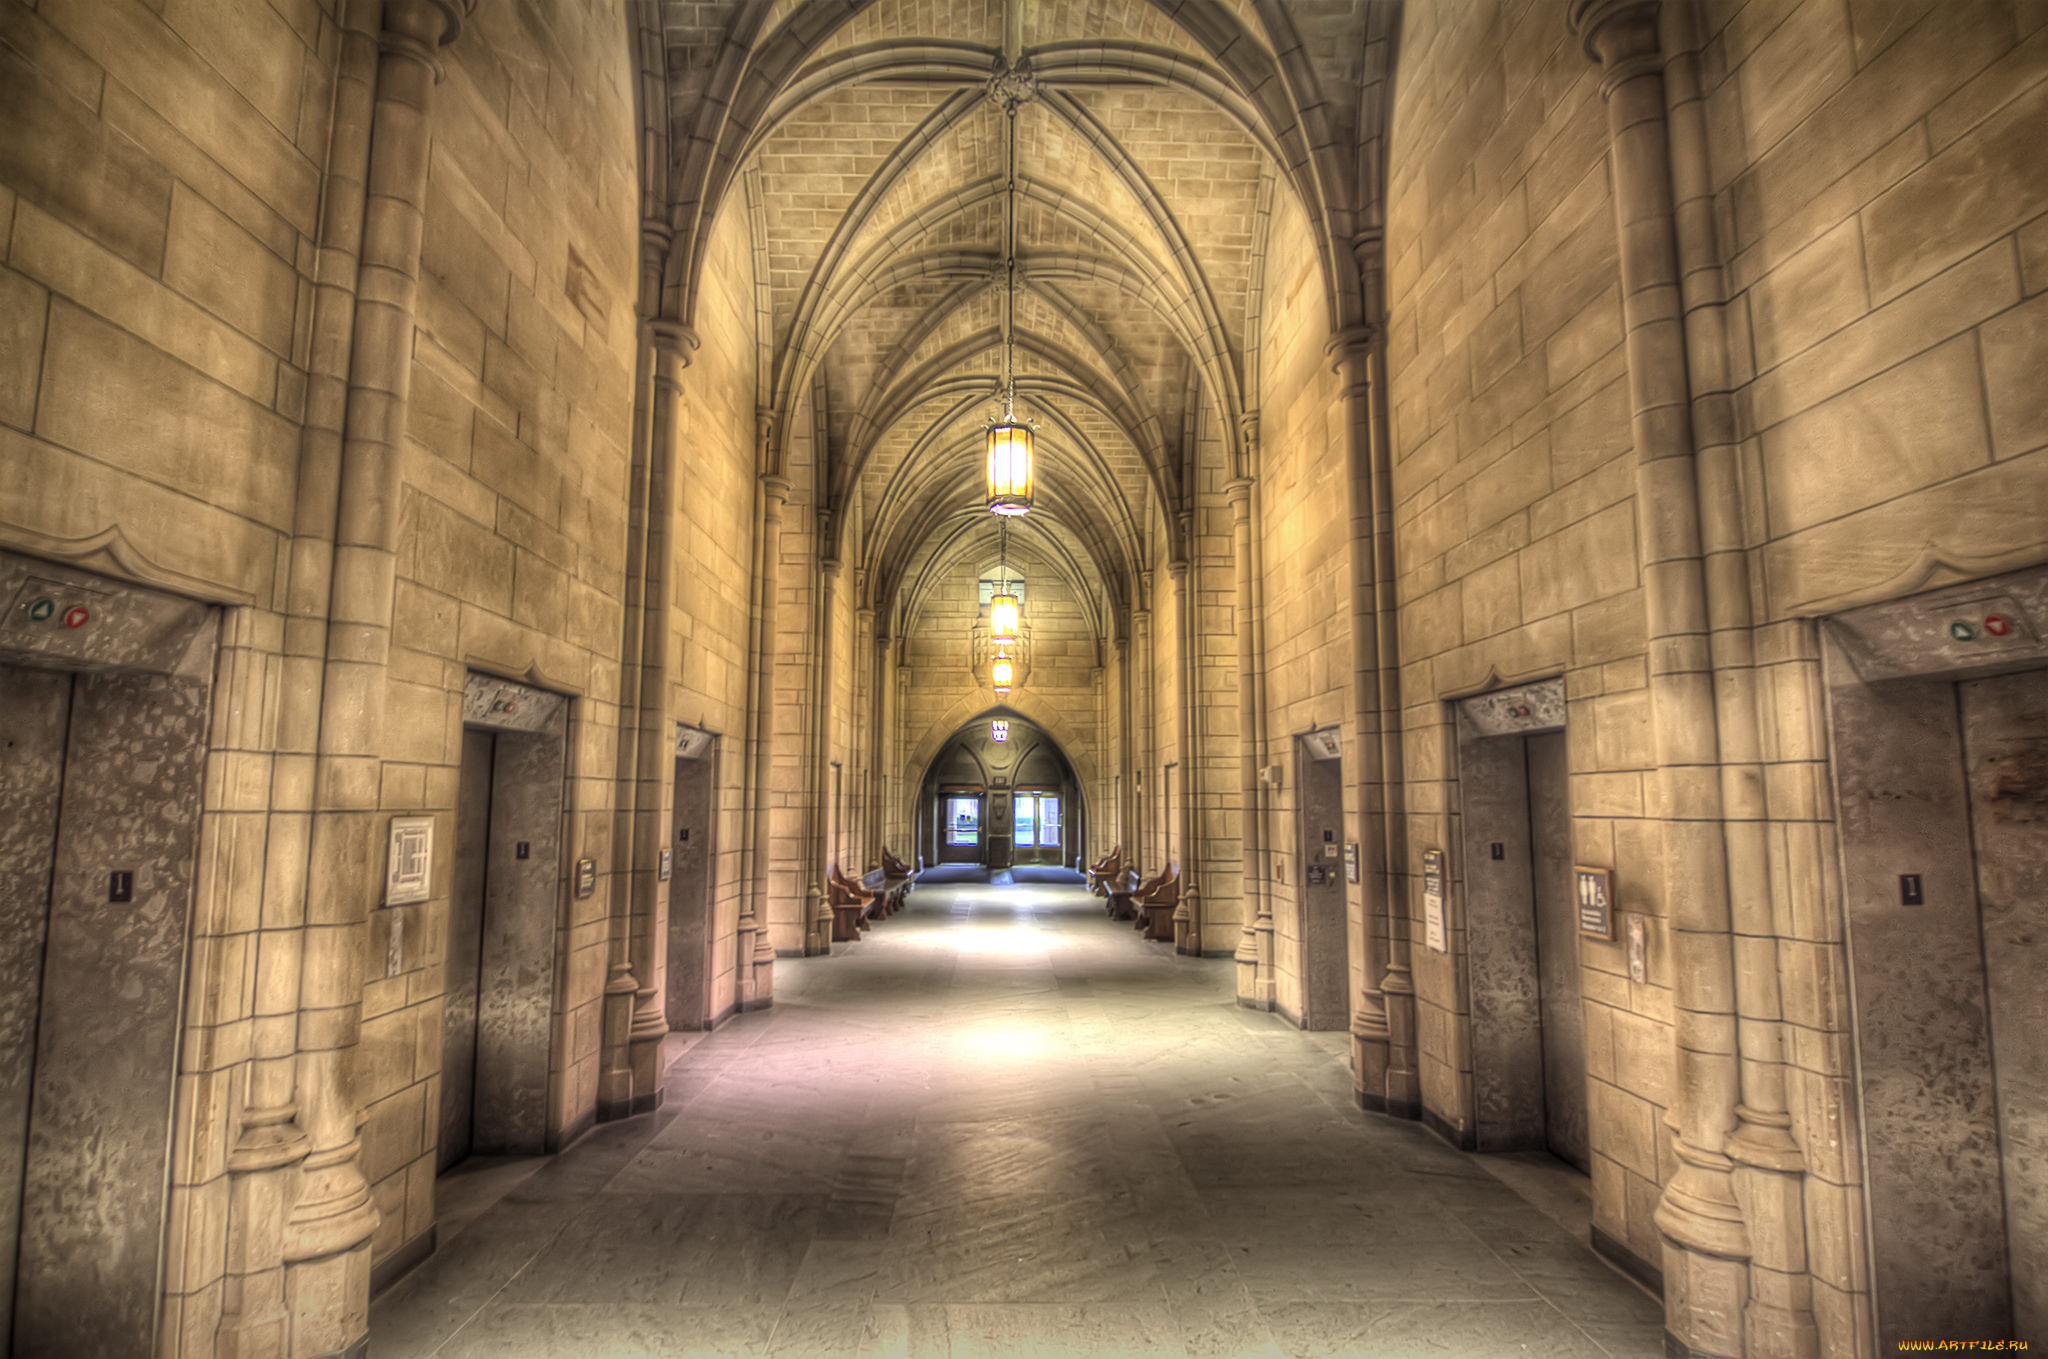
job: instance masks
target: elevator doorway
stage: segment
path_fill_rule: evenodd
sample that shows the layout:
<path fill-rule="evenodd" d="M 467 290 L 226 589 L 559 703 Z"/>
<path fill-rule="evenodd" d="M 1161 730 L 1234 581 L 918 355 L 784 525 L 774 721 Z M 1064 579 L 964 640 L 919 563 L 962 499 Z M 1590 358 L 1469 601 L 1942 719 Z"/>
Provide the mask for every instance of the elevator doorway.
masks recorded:
<path fill-rule="evenodd" d="M 1278 1007 L 1290 1020 L 1311 1031 L 1348 1029 L 1348 950 L 1346 920 L 1342 757 L 1333 731 L 1297 738 L 1298 848 L 1300 869 L 1295 886 L 1297 908 L 1293 941 L 1281 941 L 1283 961 L 1287 952 L 1295 953 L 1295 967 L 1279 969 L 1299 976 L 1299 993 L 1291 1007 L 1284 994 Z"/>
<path fill-rule="evenodd" d="M 713 941 L 730 936 L 731 931 L 716 928 L 714 900 L 714 822 L 717 740 L 712 734 L 679 725 L 674 778 L 674 805 L 669 843 L 672 856 L 671 878 L 668 884 L 668 940 L 666 1012 L 673 1030 L 711 1029 L 732 1010 L 729 1002 L 722 1011 L 714 1006 L 713 997 L 733 995 L 732 987 L 714 984 L 721 969 L 712 952 Z"/>
<path fill-rule="evenodd" d="M 2048 1334 L 2048 992 L 2040 981 L 2048 967 L 2048 668 L 2000 674 L 1861 684 L 1830 684 L 1871 1237 L 1871 1266 L 1880 1348 L 1935 1334 L 2021 1339 Z"/>
<path fill-rule="evenodd" d="M 216 615 L 203 605 L 0 555 L 0 598 L 13 600 L 0 622 L 0 1355 L 88 1354 L 139 1359 L 155 1353 L 164 1260 L 171 1125 L 194 887 Z M 74 626 L 61 621 L 75 606 L 87 616 Z"/>
<path fill-rule="evenodd" d="M 561 851 L 567 701 L 524 686 L 472 676 L 465 695 L 447 933 L 437 1171 L 446 1171 L 474 1154 L 537 1154 L 553 1149 L 547 1119 L 554 998 L 554 959 L 565 883 Z"/>
<path fill-rule="evenodd" d="M 1471 1003 L 1474 1143 L 1479 1151 L 1545 1150 L 1582 1172 L 1590 1173 L 1588 1085 L 1578 928 L 1574 891 L 1568 755 L 1563 722 L 1562 685 L 1551 684 L 1461 703 L 1458 722 L 1459 817 Z"/>

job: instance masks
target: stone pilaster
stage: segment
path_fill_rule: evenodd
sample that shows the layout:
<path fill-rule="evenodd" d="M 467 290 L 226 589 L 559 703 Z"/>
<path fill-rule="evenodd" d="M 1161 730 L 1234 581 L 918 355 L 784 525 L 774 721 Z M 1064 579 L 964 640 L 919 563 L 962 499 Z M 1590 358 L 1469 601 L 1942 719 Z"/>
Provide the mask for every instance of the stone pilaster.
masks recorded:
<path fill-rule="evenodd" d="M 741 1009 L 761 1009 L 771 1004 L 774 951 L 768 931 L 772 794 L 772 756 L 775 731 L 774 669 L 777 651 L 776 632 L 782 517 L 792 487 L 788 479 L 769 471 L 761 476 L 760 518 L 755 557 L 760 600 L 751 663 L 749 855 L 750 875 L 738 923 L 737 955 Z M 771 442 L 773 416 L 762 411 L 760 436 L 764 457 Z"/>
<path fill-rule="evenodd" d="M 626 824 L 619 829 L 629 854 L 631 966 L 635 987 L 629 1041 L 630 1090 L 626 1112 L 643 1112 L 661 1103 L 660 1053 L 670 1025 L 665 1009 L 669 884 L 659 878 L 659 858 L 667 843 L 674 798 L 675 737 L 672 701 L 675 656 L 671 636 L 675 573 L 676 462 L 683 395 L 681 375 L 699 341 L 693 330 L 659 320 L 650 326 L 652 373 L 648 427 L 647 514 L 639 628 L 639 716 L 633 735 L 637 755 Z"/>
<path fill-rule="evenodd" d="M 1365 903 L 1363 930 L 1363 976 L 1351 1019 L 1353 1081 L 1360 1106 L 1380 1112 L 1411 1113 L 1414 1107 L 1412 1042 L 1397 1041 L 1396 1030 L 1412 1041 L 1414 1000 L 1403 957 L 1397 967 L 1392 944 L 1404 921 L 1403 885 L 1388 858 L 1393 829 L 1387 813 L 1387 782 L 1399 772 L 1385 769 L 1381 742 L 1383 669 L 1379 591 L 1379 528 L 1375 508 L 1372 414 L 1372 331 L 1362 327 L 1339 334 L 1327 347 L 1335 370 L 1343 379 L 1347 416 L 1349 475 L 1352 667 L 1352 715 L 1344 753 L 1359 815 L 1357 829 Z"/>
<path fill-rule="evenodd" d="M 828 870 L 830 797 L 826 773 L 831 752 L 833 637 L 833 617 L 841 561 L 828 556 L 819 562 L 816 616 L 814 626 L 816 663 L 812 675 L 812 722 L 803 778 L 806 799 L 804 949 L 807 956 L 828 955 L 831 949 L 832 915 L 826 876 Z M 859 877 L 857 867 L 849 876 Z"/>
<path fill-rule="evenodd" d="M 1176 660 L 1177 756 L 1182 782 L 1182 806 L 1178 822 L 1181 857 L 1180 897 L 1173 917 L 1176 953 L 1200 957 L 1202 925 L 1199 894 L 1201 817 L 1198 766 L 1200 743 L 1194 731 L 1196 669 L 1200 636 L 1195 618 L 1196 592 L 1190 581 L 1193 571 L 1190 556 L 1184 555 L 1169 564 L 1180 628 Z M 1180 534 L 1184 552 L 1192 553 L 1191 516 L 1183 516 Z"/>
<path fill-rule="evenodd" d="M 367 26 L 342 28 L 313 293 L 313 336 L 300 448 L 300 474 L 288 578 L 267 844 L 270 848 L 255 955 L 255 1009 L 249 1033 L 250 1057 L 238 1138 L 228 1154 L 229 1196 L 222 1317 L 212 1351 L 226 1359 L 265 1359 L 287 1353 L 290 1322 L 283 1249 L 284 1220 L 296 1189 L 296 1173 L 311 1145 L 299 1121 L 297 1044 L 315 768 L 318 759 L 326 622 L 332 591 L 334 536 L 348 392 L 348 356 L 352 339 L 378 62 L 377 35 Z"/>
<path fill-rule="evenodd" d="M 389 0 L 383 7 L 355 296 L 328 608 L 309 858 L 321 871 L 309 875 L 300 969 L 296 1103 L 308 1147 L 282 1236 L 290 1355 L 340 1353 L 361 1342 L 366 1328 L 371 1236 L 379 1220 L 361 1165 L 358 1104 L 349 1075 L 359 1034 L 369 912 L 381 901 L 387 811 L 381 806 L 383 741 L 399 530 L 399 506 L 434 88 L 441 76 L 436 50 L 455 39 L 463 12 L 450 0 Z"/>
<path fill-rule="evenodd" d="M 1260 679 L 1265 661 L 1257 643 L 1252 516 L 1253 479 L 1243 476 L 1227 483 L 1224 494 L 1232 513 L 1239 685 L 1242 890 L 1245 905 L 1236 952 L 1238 1004 L 1270 1011 L 1276 1002 L 1272 965 L 1273 917 L 1265 860 L 1266 807 L 1260 769 L 1266 754 L 1260 735 Z"/>
<path fill-rule="evenodd" d="M 1649 648 L 1649 689 L 1655 770 L 1653 813 L 1664 823 L 1663 885 L 1670 914 L 1678 1068 L 1673 1110 L 1675 1166 L 1655 1217 L 1664 1236 L 1667 1326 L 1674 1341 L 1696 1355 L 1741 1356 L 1748 1298 L 1750 1245 L 1728 1152 L 1740 1095 L 1735 986 L 1715 697 L 1679 268 L 1673 217 L 1673 192 L 1656 0 L 1573 0 L 1569 21 L 1602 69 L 1614 186 L 1636 474 L 1637 521 Z"/>

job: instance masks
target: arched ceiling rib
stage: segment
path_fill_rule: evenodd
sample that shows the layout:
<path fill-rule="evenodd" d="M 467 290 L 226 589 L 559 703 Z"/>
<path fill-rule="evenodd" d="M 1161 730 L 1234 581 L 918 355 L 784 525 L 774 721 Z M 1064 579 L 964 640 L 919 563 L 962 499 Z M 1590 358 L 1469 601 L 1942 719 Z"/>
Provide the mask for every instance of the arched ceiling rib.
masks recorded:
<path fill-rule="evenodd" d="M 819 464 L 816 511 L 835 525 L 857 499 L 864 522 L 862 566 L 873 608 L 914 607 L 937 570 L 955 568 L 977 542 L 982 425 L 1001 395 L 1005 214 L 1015 212 L 1017 402 L 1040 427 L 1038 536 L 1080 596 L 1119 613 L 1137 588 L 1149 516 L 1161 515 L 1175 556 L 1201 429 L 1233 455 L 1255 398 L 1248 389 L 1261 274 L 1259 221 L 1273 192 L 1295 193 L 1316 228 L 1333 328 L 1356 324 L 1358 306 L 1345 252 L 1360 219 L 1358 157 L 1340 150 L 1359 122 L 1348 95 L 1370 63 L 1347 46 L 1374 0 L 778 0 L 730 7 L 719 40 L 667 38 L 673 106 L 664 176 L 671 210 L 659 290 L 663 312 L 688 323 L 711 223 L 745 172 L 748 208 L 758 226 L 762 398 L 773 434 L 764 454 L 776 470 L 795 431 L 805 431 Z M 1095 618 L 1101 636 L 1121 622 Z"/>

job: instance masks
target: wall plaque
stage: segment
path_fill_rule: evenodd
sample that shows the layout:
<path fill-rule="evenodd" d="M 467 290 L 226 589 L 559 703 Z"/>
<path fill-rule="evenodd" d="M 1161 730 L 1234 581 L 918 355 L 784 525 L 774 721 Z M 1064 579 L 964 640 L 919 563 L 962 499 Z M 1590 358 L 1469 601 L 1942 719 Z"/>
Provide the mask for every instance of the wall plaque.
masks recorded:
<path fill-rule="evenodd" d="M 596 868 L 594 859 L 586 857 L 577 859 L 575 866 L 574 894 L 577 899 L 589 898 L 594 892 L 596 877 Z"/>
<path fill-rule="evenodd" d="M 432 817 L 394 817 L 390 824 L 385 905 L 400 905 L 426 901 L 430 893 L 434 821 Z"/>
<path fill-rule="evenodd" d="M 1575 866 L 1576 895 L 1580 933 L 1612 942 L 1615 935 L 1609 871 L 1604 869 Z"/>
<path fill-rule="evenodd" d="M 1423 857 L 1423 877 L 1426 945 L 1430 950 L 1441 953 L 1448 952 L 1448 935 L 1446 917 L 1446 886 L 1444 852 L 1440 849 L 1433 848 L 1425 851 Z"/>
<path fill-rule="evenodd" d="M 664 847 L 660 852 L 658 864 L 658 876 L 660 881 L 668 881 L 672 878 L 673 851 Z"/>
<path fill-rule="evenodd" d="M 1346 880 L 1351 883 L 1358 883 L 1360 879 L 1360 862 L 1359 847 L 1356 842 L 1346 842 L 1343 852 Z"/>

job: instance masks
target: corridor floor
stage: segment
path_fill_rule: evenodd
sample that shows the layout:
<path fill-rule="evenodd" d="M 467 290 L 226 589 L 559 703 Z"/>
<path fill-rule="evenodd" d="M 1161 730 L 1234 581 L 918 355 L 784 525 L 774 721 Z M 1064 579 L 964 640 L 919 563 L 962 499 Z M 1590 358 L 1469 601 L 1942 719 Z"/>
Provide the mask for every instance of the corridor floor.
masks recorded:
<path fill-rule="evenodd" d="M 1186 960 L 1106 919 L 1096 900 L 1073 888 L 964 887 L 918 889 L 908 909 L 835 958 L 778 962 L 775 1006 L 711 1033 L 676 1062 L 661 1111 L 605 1127 L 521 1179 L 371 1308 L 374 1359 L 677 1356 L 1411 1356 L 1650 1356 L 1662 1354 L 1661 1308 L 1483 1166 L 1415 1126 L 1362 1114 L 1352 1105 L 1341 1042 L 1235 1006 L 1231 962 Z"/>

